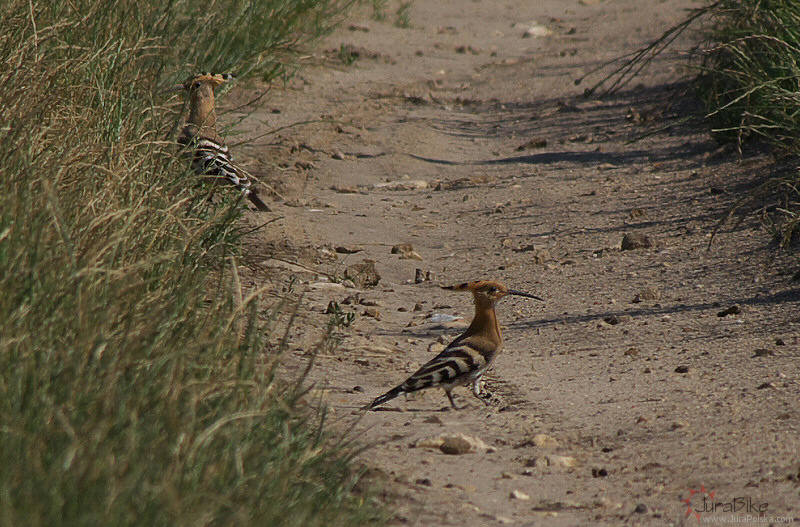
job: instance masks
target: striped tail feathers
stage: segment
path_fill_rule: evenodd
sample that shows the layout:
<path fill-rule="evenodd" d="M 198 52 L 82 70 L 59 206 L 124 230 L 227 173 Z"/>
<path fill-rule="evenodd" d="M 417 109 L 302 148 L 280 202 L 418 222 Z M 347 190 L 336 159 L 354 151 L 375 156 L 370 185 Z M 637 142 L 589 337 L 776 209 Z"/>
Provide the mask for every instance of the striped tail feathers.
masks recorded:
<path fill-rule="evenodd" d="M 442 352 L 420 368 L 400 385 L 387 393 L 377 398 L 365 408 L 371 410 L 395 398 L 402 393 L 409 393 L 430 388 L 440 387 L 445 390 L 451 403 L 455 408 L 450 391 L 453 387 L 468 384 L 481 375 L 489 365 L 493 356 L 482 344 L 474 339 L 458 339 Z"/>
<path fill-rule="evenodd" d="M 267 204 L 263 202 L 257 194 L 251 190 L 247 190 L 247 197 L 253 204 L 258 210 L 265 212 L 272 212 L 272 210 Z"/>
<path fill-rule="evenodd" d="M 400 385 L 373 400 L 370 404 L 361 409 L 366 411 L 373 410 L 379 406 L 397 397 L 406 391 L 403 387 L 403 385 Z"/>
<path fill-rule="evenodd" d="M 233 162 L 228 147 L 220 142 L 208 137 L 196 137 L 192 141 L 194 149 L 192 153 L 192 167 L 195 172 L 213 179 L 222 178 L 228 183 L 242 190 L 259 211 L 271 212 L 271 208 L 263 201 L 251 187 L 250 175 Z"/>

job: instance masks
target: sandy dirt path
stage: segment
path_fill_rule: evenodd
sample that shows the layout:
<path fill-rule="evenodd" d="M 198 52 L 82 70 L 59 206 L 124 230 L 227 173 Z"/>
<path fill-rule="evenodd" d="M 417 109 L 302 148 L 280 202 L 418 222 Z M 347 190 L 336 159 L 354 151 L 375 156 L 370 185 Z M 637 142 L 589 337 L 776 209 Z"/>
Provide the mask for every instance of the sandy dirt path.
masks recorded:
<path fill-rule="evenodd" d="M 736 159 L 696 126 L 677 124 L 647 136 L 695 110 L 679 52 L 665 53 L 628 88 L 609 98 L 584 98 L 574 80 L 609 59 L 634 51 L 683 17 L 691 1 L 507 1 L 416 0 L 406 28 L 370 18 L 366 9 L 332 35 L 309 61 L 314 64 L 281 89 L 273 89 L 264 108 L 239 126 L 252 138 L 269 128 L 322 119 L 337 121 L 293 127 L 239 147 L 252 168 L 269 167 L 267 179 L 285 199 L 274 207 L 281 217 L 253 248 L 254 282 L 294 272 L 306 292 L 292 338 L 288 369 L 301 369 L 329 316 L 325 310 L 331 300 L 357 316 L 337 350 L 319 357 L 312 376 L 342 427 L 357 420 L 357 408 L 400 382 L 434 354 L 430 344 L 453 339 L 472 315 L 470 299 L 436 287 L 474 279 L 493 279 L 547 298 L 545 303 L 508 298 L 497 309 L 505 334 L 505 350 L 486 377 L 497 402 L 488 408 L 458 388 L 455 396 L 469 407 L 454 413 L 441 390 L 396 400 L 355 423 L 364 440 L 378 443 L 363 458 L 371 469 L 363 482 L 385 487 L 397 523 L 415 525 L 687 525 L 699 522 L 683 503 L 702 511 L 705 488 L 723 508 L 700 517 L 730 517 L 724 506 L 739 497 L 761 507 L 766 517 L 800 517 L 798 406 L 799 295 L 784 255 L 775 249 L 759 224 L 750 220 L 721 234 L 708 252 L 710 231 L 724 209 L 770 164 L 767 158 Z M 414 444 L 450 433 L 479 437 L 490 450 L 455 456 Z M 382 279 L 376 287 L 351 288 L 324 282 L 365 259 L 373 261 Z M 653 247 L 620 250 L 624 234 L 646 235 Z M 411 243 L 421 261 L 389 253 L 392 244 Z M 245 88 L 227 99 L 230 108 L 251 95 Z M 414 284 L 416 268 L 431 273 L 432 281 Z M 450 323 L 432 322 L 438 313 L 464 318 Z M 358 60 L 346 66 L 339 57 L 356 54 Z M 740 507 L 737 516 L 760 514 Z"/>

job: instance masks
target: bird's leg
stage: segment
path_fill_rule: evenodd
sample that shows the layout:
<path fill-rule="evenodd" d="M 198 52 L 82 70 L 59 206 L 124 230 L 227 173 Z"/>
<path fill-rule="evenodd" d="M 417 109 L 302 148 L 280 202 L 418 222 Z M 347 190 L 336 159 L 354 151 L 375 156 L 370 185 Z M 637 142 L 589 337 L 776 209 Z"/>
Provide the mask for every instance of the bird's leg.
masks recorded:
<path fill-rule="evenodd" d="M 454 401 L 451 391 L 452 390 L 445 390 L 445 392 L 453 409 L 458 410 L 462 409 L 462 407 L 457 406 Z"/>
<path fill-rule="evenodd" d="M 474 380 L 473 384 L 472 391 L 475 397 L 482 401 L 484 404 L 488 405 L 492 395 L 490 392 L 483 392 L 481 382 L 481 375 Z"/>

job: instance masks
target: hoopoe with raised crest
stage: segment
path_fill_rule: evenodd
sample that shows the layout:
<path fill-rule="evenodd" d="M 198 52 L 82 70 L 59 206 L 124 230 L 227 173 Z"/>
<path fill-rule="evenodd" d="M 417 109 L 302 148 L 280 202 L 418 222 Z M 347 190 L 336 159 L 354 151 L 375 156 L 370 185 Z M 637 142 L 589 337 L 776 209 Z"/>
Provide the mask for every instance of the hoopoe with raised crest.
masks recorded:
<path fill-rule="evenodd" d="M 177 142 L 183 146 L 185 155 L 191 158 L 192 169 L 198 174 L 205 176 L 212 184 L 226 183 L 234 186 L 241 190 L 257 209 L 268 212 L 272 210 L 259 197 L 251 186 L 250 175 L 233 162 L 228 149 L 216 128 L 217 119 L 215 108 L 215 89 L 235 78 L 232 74 L 201 73 L 174 87 L 187 93 L 189 100 L 189 116 Z"/>
<path fill-rule="evenodd" d="M 481 377 L 490 366 L 502 349 L 502 333 L 495 311 L 496 302 L 508 295 L 514 295 L 543 300 L 539 297 L 531 294 L 508 289 L 505 285 L 494 281 L 482 280 L 444 287 L 446 289 L 472 293 L 475 305 L 475 316 L 466 331 L 451 343 L 438 355 L 420 368 L 400 385 L 377 398 L 362 409 L 372 410 L 404 393 L 409 393 L 430 388 L 440 387 L 444 390 L 452 407 L 458 410 L 453 398 L 452 389 L 472 383 L 472 393 L 479 399 L 486 402 L 481 393 Z"/>

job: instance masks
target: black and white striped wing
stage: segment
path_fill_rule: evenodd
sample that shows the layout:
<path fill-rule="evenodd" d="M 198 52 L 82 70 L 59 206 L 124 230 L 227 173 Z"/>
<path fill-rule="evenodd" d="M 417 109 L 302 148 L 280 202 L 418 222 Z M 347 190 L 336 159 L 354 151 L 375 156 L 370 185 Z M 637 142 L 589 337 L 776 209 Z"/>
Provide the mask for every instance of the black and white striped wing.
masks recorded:
<path fill-rule="evenodd" d="M 227 178 L 228 182 L 244 190 L 248 189 L 251 183 L 248 179 L 246 174 L 232 162 L 227 146 L 218 143 L 209 139 L 201 138 L 197 140 L 193 154 L 192 166 L 195 171 L 200 174 L 213 177 Z"/>
<path fill-rule="evenodd" d="M 457 340 L 433 359 L 424 365 L 401 385 L 403 391 L 410 392 L 433 387 L 462 385 L 471 382 L 488 367 L 493 350 L 481 345 L 481 342 L 472 342 L 467 339 L 461 342 Z"/>

